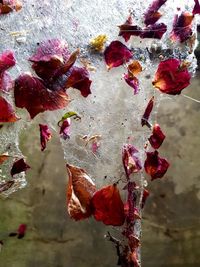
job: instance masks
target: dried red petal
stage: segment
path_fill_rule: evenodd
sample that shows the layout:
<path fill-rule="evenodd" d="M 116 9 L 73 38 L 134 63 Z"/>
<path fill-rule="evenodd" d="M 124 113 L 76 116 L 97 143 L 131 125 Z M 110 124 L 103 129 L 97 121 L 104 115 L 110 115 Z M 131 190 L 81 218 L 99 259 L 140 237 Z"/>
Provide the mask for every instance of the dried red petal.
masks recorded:
<path fill-rule="evenodd" d="M 170 94 L 173 95 L 180 94 L 183 89 L 187 87 L 190 83 L 191 76 L 188 71 L 187 67 L 178 59 L 172 58 L 173 59 L 168 59 L 164 61 L 160 62 L 156 73 L 154 79 L 152 83 L 154 87 L 159 89 L 162 93 Z"/>
<path fill-rule="evenodd" d="M 142 167 L 141 162 L 138 156 L 139 152 L 133 145 L 129 144 L 125 144 L 122 149 L 122 159 L 125 172 L 127 177 L 129 178 L 132 173 L 136 173 L 140 171 Z"/>
<path fill-rule="evenodd" d="M 87 97 L 90 93 L 91 95 L 90 85 L 91 87 L 91 82 L 92 82 L 89 78 L 89 73 L 86 68 L 73 67 L 69 77 L 68 78 L 66 82 L 66 88 L 72 87 L 79 90 L 80 91 L 82 96 L 85 97 Z"/>
<path fill-rule="evenodd" d="M 15 112 L 12 107 L 7 101 L 8 100 L 4 99 L 1 95 L 0 97 L 0 122 L 15 122 L 20 119 L 20 118 L 16 116 Z"/>
<path fill-rule="evenodd" d="M 154 96 L 152 97 L 151 98 L 148 103 L 144 113 L 142 117 L 141 122 L 142 128 L 144 125 L 148 125 L 146 126 L 151 127 L 148 121 L 154 105 Z"/>
<path fill-rule="evenodd" d="M 48 125 L 39 124 L 40 132 L 40 139 L 41 147 L 41 151 L 44 151 L 46 147 L 46 143 L 51 139 L 52 135 L 50 130 L 48 126 Z"/>
<path fill-rule="evenodd" d="M 125 220 L 124 205 L 121 199 L 119 191 L 116 184 L 113 185 L 110 185 L 102 188 L 95 193 L 92 199 L 92 203 L 94 211 L 93 212 L 94 218 L 98 221 L 102 221 L 105 225 L 122 226 Z"/>
<path fill-rule="evenodd" d="M 4 162 L 10 158 L 10 156 L 6 154 L 2 154 L 1 156 L 0 154 L 0 165 L 4 163 Z"/>
<path fill-rule="evenodd" d="M 163 23 L 158 23 L 160 24 L 156 24 L 150 25 L 143 29 L 140 35 L 141 38 L 148 38 L 161 39 L 163 35 L 167 30 L 167 26 Z"/>
<path fill-rule="evenodd" d="M 0 73 L 4 72 L 5 71 L 15 65 L 16 62 L 13 52 L 9 50 L 8 50 L 4 52 L 0 55 Z"/>
<path fill-rule="evenodd" d="M 18 235 L 18 239 L 22 239 L 25 235 L 27 229 L 27 225 L 25 224 L 20 224 L 17 231 Z"/>
<path fill-rule="evenodd" d="M 132 16 L 130 15 L 124 24 L 119 26 L 120 31 L 119 32 L 119 36 L 122 36 L 126 42 L 129 41 L 130 37 L 133 36 L 139 36 L 141 32 L 142 29 L 138 26 L 137 25 L 133 25 Z"/>
<path fill-rule="evenodd" d="M 151 176 L 151 180 L 157 179 L 158 178 L 162 178 L 167 171 L 169 166 L 169 165 L 168 161 L 164 158 L 159 157 L 159 155 L 158 151 L 155 150 L 154 152 L 147 152 L 147 157 L 145 161 L 144 166 L 146 173 L 150 175 Z"/>
<path fill-rule="evenodd" d="M 16 79 L 15 84 L 14 91 L 15 103 L 17 107 L 22 108 L 26 108 L 30 115 L 32 120 L 37 114 L 49 110 L 55 110 L 60 109 L 66 107 L 69 101 L 67 94 L 62 90 L 58 90 L 54 91 L 47 89 L 42 80 L 36 77 L 34 77 L 30 74 L 22 74 Z"/>
<path fill-rule="evenodd" d="M 139 61 L 135 60 L 133 60 L 128 66 L 128 72 L 133 75 L 135 76 L 136 75 L 140 73 L 141 71 L 142 73 L 142 67 Z"/>
<path fill-rule="evenodd" d="M 150 6 L 148 7 L 147 11 L 144 15 L 144 24 L 145 22 L 146 26 L 151 25 L 156 23 L 162 15 L 159 11 L 158 13 L 158 11 L 162 5 L 164 5 L 167 0 L 154 0 Z"/>
<path fill-rule="evenodd" d="M 11 188 L 14 183 L 15 183 L 14 180 L 11 180 L 7 181 L 3 183 L 0 184 L 0 193 L 4 192 Z"/>
<path fill-rule="evenodd" d="M 131 51 L 122 43 L 119 41 L 112 41 L 109 46 L 105 49 L 104 54 L 105 61 L 108 68 L 109 69 L 114 68 L 112 67 L 117 67 L 127 62 L 131 59 L 133 55 Z"/>
<path fill-rule="evenodd" d="M 12 167 L 11 170 L 11 176 L 15 176 L 14 175 L 22 172 L 26 172 L 26 170 L 30 169 L 30 166 L 25 162 L 23 158 L 20 159 L 14 162 Z"/>
<path fill-rule="evenodd" d="M 16 0 L 1 0 L 0 3 L 0 14 L 6 14 L 14 10 L 17 11 L 19 11 L 22 7 L 22 5 L 20 1 Z"/>
<path fill-rule="evenodd" d="M 200 5 L 199 0 L 194 0 L 195 4 L 195 5 L 192 12 L 193 15 L 200 14 Z"/>
<path fill-rule="evenodd" d="M 143 192 L 142 200 L 141 205 L 141 209 L 142 207 L 143 209 L 146 202 L 147 197 L 148 198 L 150 194 L 148 190 L 144 189 Z"/>
<path fill-rule="evenodd" d="M 7 92 L 8 92 L 12 89 L 14 84 L 13 80 L 12 80 L 10 75 L 5 71 L 1 73 L 0 74 L 0 91 Z"/>
<path fill-rule="evenodd" d="M 139 90 L 139 81 L 137 77 L 127 74 L 124 74 L 123 77 L 126 82 L 129 86 L 133 88 L 134 95 L 138 94 Z"/>
<path fill-rule="evenodd" d="M 65 140 L 70 138 L 70 128 L 71 122 L 70 118 L 65 119 L 67 120 L 62 121 L 62 123 L 60 127 L 60 133 L 59 133 L 61 137 Z"/>
<path fill-rule="evenodd" d="M 69 214 L 72 219 L 77 220 L 81 220 L 90 217 L 92 213 L 91 201 L 92 197 L 96 190 L 95 184 L 85 171 L 83 169 L 67 164 L 66 166 L 67 168 L 69 180 L 67 191 L 67 209 Z"/>
<path fill-rule="evenodd" d="M 173 29 L 171 33 L 171 39 L 174 41 L 178 41 L 182 43 L 183 42 L 190 38 L 192 34 L 192 24 L 194 16 L 192 13 L 188 12 L 183 12 L 179 15 L 175 15 L 173 26 Z"/>
<path fill-rule="evenodd" d="M 152 135 L 151 135 L 149 139 L 148 139 L 151 145 L 154 149 L 158 149 L 162 144 L 166 136 L 165 135 L 162 131 L 159 124 L 155 124 L 153 127 Z"/>

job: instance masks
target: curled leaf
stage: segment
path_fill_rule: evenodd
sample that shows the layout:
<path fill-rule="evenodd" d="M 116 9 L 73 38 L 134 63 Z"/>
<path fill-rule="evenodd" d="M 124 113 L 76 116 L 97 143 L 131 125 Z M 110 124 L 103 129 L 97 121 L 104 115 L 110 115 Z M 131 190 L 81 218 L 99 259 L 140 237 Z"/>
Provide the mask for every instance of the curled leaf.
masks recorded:
<path fill-rule="evenodd" d="M 106 35 L 98 35 L 98 36 L 92 39 L 91 38 L 90 44 L 93 49 L 99 52 L 103 51 L 105 43 L 106 43 L 107 39 L 108 39 Z"/>
<path fill-rule="evenodd" d="M 48 126 L 48 125 L 39 124 L 40 132 L 40 139 L 41 147 L 41 151 L 44 151 L 46 147 L 46 143 L 51 139 L 52 135 L 50 130 Z"/>
<path fill-rule="evenodd" d="M 90 217 L 92 213 L 91 201 L 92 197 L 96 190 L 95 184 L 85 171 L 82 169 L 68 164 L 66 165 L 69 179 L 67 191 L 67 209 L 69 214 L 72 219 L 77 220 L 81 220 Z"/>
<path fill-rule="evenodd" d="M 147 157 L 145 161 L 144 166 L 146 173 L 150 175 L 151 176 L 151 180 L 158 179 L 156 178 L 161 178 L 164 176 L 168 169 L 169 165 L 168 161 L 164 158 L 159 157 L 159 155 L 158 151 L 155 150 L 154 152 L 148 152 L 146 153 Z"/>
<path fill-rule="evenodd" d="M 22 172 L 26 172 L 26 170 L 30 169 L 30 166 L 25 162 L 23 158 L 20 159 L 14 162 L 12 167 L 11 170 L 11 176 L 15 176 L 13 175 L 18 174 Z"/>
<path fill-rule="evenodd" d="M 165 138 L 165 134 L 162 131 L 159 124 L 155 124 L 153 127 L 152 134 L 149 139 L 148 139 L 151 145 L 154 149 L 158 149 L 162 144 Z"/>
<path fill-rule="evenodd" d="M 146 126 L 151 127 L 150 123 L 148 121 L 154 105 L 154 96 L 152 97 L 151 98 L 148 103 L 144 113 L 142 117 L 141 122 L 142 128 L 144 125 L 148 125 Z"/>
<path fill-rule="evenodd" d="M 60 123 L 69 118 L 73 117 L 77 120 L 81 120 L 81 118 L 77 113 L 73 111 L 68 111 L 70 112 L 66 112 L 58 122 L 58 127 L 60 124 Z"/>
<path fill-rule="evenodd" d="M 94 196 L 92 198 L 93 213 L 94 217 L 97 221 L 101 221 L 105 224 L 108 225 L 119 226 L 123 225 L 123 224 L 125 220 L 124 205 L 121 199 L 119 191 L 116 184 L 112 185 L 110 185 L 103 188 L 95 192 Z"/>
<path fill-rule="evenodd" d="M 127 62 L 131 59 L 133 55 L 131 51 L 122 43 L 119 41 L 112 41 L 109 46 L 105 49 L 104 54 L 105 61 L 108 68 L 109 69 L 120 66 L 121 65 Z"/>
<path fill-rule="evenodd" d="M 16 116 L 15 111 L 14 112 L 12 105 L 8 103 L 6 99 L 1 96 L 0 97 L 0 122 L 4 123 L 7 122 L 15 122 L 20 119 L 20 118 Z"/>
<path fill-rule="evenodd" d="M 188 66 L 179 60 L 180 59 L 173 58 L 160 62 L 153 81 L 152 83 L 154 87 L 159 89 L 162 93 L 170 94 L 173 95 L 180 94 L 183 89 L 187 87 L 190 83 L 191 76 L 188 71 L 187 67 Z"/>
<path fill-rule="evenodd" d="M 138 155 L 139 153 L 139 152 L 133 145 L 129 144 L 125 144 L 122 148 L 122 159 L 125 172 L 127 177 L 129 178 L 132 173 L 136 173 L 140 171 L 142 167 L 141 162 Z"/>

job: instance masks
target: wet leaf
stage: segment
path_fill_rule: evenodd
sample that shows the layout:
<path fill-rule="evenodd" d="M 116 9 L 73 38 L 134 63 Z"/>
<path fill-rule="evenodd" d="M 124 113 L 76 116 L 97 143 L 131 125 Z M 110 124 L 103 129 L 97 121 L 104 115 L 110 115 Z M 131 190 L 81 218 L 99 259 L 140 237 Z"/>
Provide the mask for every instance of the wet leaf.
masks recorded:
<path fill-rule="evenodd" d="M 105 49 L 104 54 L 105 61 L 108 68 L 109 69 L 120 66 L 121 65 L 127 62 L 131 59 L 133 55 L 131 51 L 122 43 L 119 41 L 112 41 L 109 46 Z"/>
<path fill-rule="evenodd" d="M 82 169 L 68 164 L 66 165 L 69 179 L 67 191 L 67 209 L 69 214 L 72 219 L 77 220 L 81 220 L 90 217 L 92 214 L 91 199 L 96 190 L 95 184 L 94 183 L 87 173 Z"/>
<path fill-rule="evenodd" d="M 52 135 L 50 130 L 48 126 L 48 125 L 39 124 L 40 132 L 40 139 L 41 147 L 41 151 L 44 151 L 46 147 L 46 143 L 51 139 Z"/>
<path fill-rule="evenodd" d="M 121 199 L 119 191 L 116 184 L 112 185 L 111 185 L 104 187 L 96 192 L 95 193 L 92 199 L 93 213 L 94 217 L 97 221 L 101 221 L 105 224 L 108 225 L 119 226 L 123 225 L 123 224 L 125 220 L 124 205 Z"/>
<path fill-rule="evenodd" d="M 152 134 L 149 139 L 148 139 L 151 145 L 154 149 L 158 149 L 162 144 L 165 138 L 165 134 L 162 131 L 159 125 L 160 124 L 155 124 L 153 127 Z"/>
<path fill-rule="evenodd" d="M 6 99 L 4 99 L 1 95 L 0 98 L 0 122 L 4 123 L 7 122 L 15 122 L 20 119 L 20 118 L 16 116 L 15 111 L 14 112 L 12 105 L 8 103 Z"/>
<path fill-rule="evenodd" d="M 146 173 L 150 175 L 152 180 L 163 177 L 167 171 L 169 166 L 169 162 L 164 158 L 159 157 L 159 155 L 158 151 L 155 150 L 154 152 L 148 152 L 146 153 L 147 157 L 145 161 L 144 166 Z"/>
<path fill-rule="evenodd" d="M 20 159 L 14 162 L 12 167 L 11 170 L 11 176 L 15 176 L 13 175 L 18 174 L 22 172 L 26 172 L 29 168 L 30 170 L 30 166 L 25 162 L 23 158 Z"/>
<path fill-rule="evenodd" d="M 170 94 L 173 95 L 180 94 L 183 89 L 187 87 L 190 83 L 191 76 L 189 73 L 186 65 L 178 59 L 174 58 L 173 58 L 160 62 L 153 81 L 152 83 L 154 87 L 159 89 L 162 93 Z"/>

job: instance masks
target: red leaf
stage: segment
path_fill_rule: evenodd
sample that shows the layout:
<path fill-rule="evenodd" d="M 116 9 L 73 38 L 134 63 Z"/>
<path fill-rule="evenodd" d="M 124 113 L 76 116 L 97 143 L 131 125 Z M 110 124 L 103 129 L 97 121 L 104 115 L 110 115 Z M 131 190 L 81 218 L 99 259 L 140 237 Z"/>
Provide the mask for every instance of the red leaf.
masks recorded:
<path fill-rule="evenodd" d="M 89 73 L 86 68 L 73 67 L 71 72 L 66 82 L 66 88 L 72 87 L 78 89 L 83 97 L 87 97 L 90 93 L 91 94 L 90 86 L 92 81 L 89 78 Z"/>
<path fill-rule="evenodd" d="M 129 86 L 133 88 L 134 95 L 138 94 L 139 90 L 139 81 L 137 77 L 127 74 L 126 75 L 125 73 L 123 77 L 126 82 Z"/>
<path fill-rule="evenodd" d="M 31 167 L 27 164 L 26 163 L 23 158 L 22 158 L 18 160 L 14 162 L 14 163 L 11 169 L 11 175 L 14 176 L 14 175 L 22 172 L 26 172 L 26 170 L 27 170 Z"/>
<path fill-rule="evenodd" d="M 92 203 L 94 211 L 93 212 L 94 217 L 97 221 L 101 221 L 105 224 L 108 225 L 119 226 L 123 225 L 123 224 L 125 220 L 124 205 L 121 199 L 119 191 L 116 184 L 112 185 L 110 185 L 102 188 L 95 193 L 92 199 Z"/>
<path fill-rule="evenodd" d="M 50 130 L 48 126 L 48 125 L 39 124 L 40 132 L 40 139 L 41 147 L 41 151 L 44 151 L 46 147 L 46 143 L 51 139 L 52 135 Z"/>
<path fill-rule="evenodd" d="M 186 65 L 183 63 L 178 59 L 172 58 L 173 59 L 168 59 L 164 61 L 160 62 L 156 73 L 154 79 L 152 83 L 154 87 L 159 89 L 162 93 L 170 94 L 173 95 L 180 94 L 183 89 L 187 87 L 190 83 L 191 76 L 188 71 Z"/>
<path fill-rule="evenodd" d="M 163 35 L 167 30 L 167 26 L 163 23 L 158 23 L 160 24 L 156 24 L 150 25 L 143 29 L 140 35 L 141 38 L 148 38 L 161 39 Z"/>
<path fill-rule="evenodd" d="M 4 72 L 5 71 L 15 65 L 16 61 L 14 57 L 14 55 L 12 51 L 8 50 L 4 52 L 0 55 L 0 73 Z"/>
<path fill-rule="evenodd" d="M 200 14 L 200 7 L 199 0 L 194 0 L 195 4 L 195 5 L 192 12 L 193 15 Z"/>
<path fill-rule="evenodd" d="M 0 91 L 9 92 L 13 87 L 14 83 L 9 74 L 5 71 L 1 73 L 0 74 Z"/>
<path fill-rule="evenodd" d="M 163 4 L 166 4 L 164 3 L 168 0 L 154 0 L 147 10 L 147 11 L 144 15 L 144 24 L 145 22 L 146 26 L 151 25 L 156 23 L 162 15 L 159 11 L 158 13 L 158 11 Z"/>
<path fill-rule="evenodd" d="M 64 91 L 60 90 L 54 91 L 50 90 L 46 87 L 41 79 L 34 77 L 29 74 L 24 74 L 16 78 L 14 91 L 15 101 L 16 106 L 20 108 L 26 108 L 30 115 L 32 120 L 37 114 L 49 110 L 55 110 L 60 109 L 66 107 L 69 101 L 67 94 Z"/>
<path fill-rule="evenodd" d="M 20 119 L 20 118 L 16 116 L 15 112 L 12 107 L 7 101 L 7 100 L 0 96 L 0 122 L 15 122 Z"/>
<path fill-rule="evenodd" d="M 194 16 L 192 13 L 188 12 L 183 12 L 179 15 L 175 15 L 173 26 L 173 29 L 171 33 L 171 38 L 173 41 L 177 41 L 181 42 L 181 43 L 185 41 L 190 37 L 191 37 L 192 33 L 192 24 Z"/>
<path fill-rule="evenodd" d="M 146 173 L 150 175 L 151 176 L 151 180 L 157 179 L 158 178 L 162 178 L 167 171 L 169 166 L 169 165 L 168 161 L 164 158 L 159 157 L 159 155 L 158 151 L 155 150 L 154 152 L 147 152 L 147 157 L 145 161 L 144 166 Z"/>
<path fill-rule="evenodd" d="M 149 139 L 148 139 L 151 145 L 154 149 L 158 149 L 162 144 L 165 138 L 165 134 L 162 131 L 159 125 L 160 124 L 155 124 L 153 127 L 152 135 L 151 135 Z"/>
<path fill-rule="evenodd" d="M 137 25 L 133 25 L 132 18 L 132 16 L 130 15 L 124 24 L 119 26 L 120 32 L 119 31 L 119 36 L 122 36 L 126 42 L 130 39 L 131 36 L 139 36 L 141 32 L 142 29 L 138 26 Z"/>
<path fill-rule="evenodd" d="M 141 162 L 138 156 L 139 152 L 133 145 L 129 144 L 125 144 L 122 149 L 122 158 L 123 164 L 125 171 L 127 177 L 129 178 L 132 173 L 136 173 L 140 171 L 142 167 Z"/>
<path fill-rule="evenodd" d="M 72 219 L 77 220 L 81 220 L 90 217 L 92 213 L 91 200 L 93 195 L 96 190 L 95 184 L 85 171 L 83 169 L 67 164 L 66 166 L 67 168 L 69 180 L 68 184 L 67 193 L 67 209 L 69 214 Z"/>
<path fill-rule="evenodd" d="M 152 97 L 151 98 L 148 103 L 144 113 L 142 117 L 141 122 L 142 127 L 145 125 L 149 126 L 147 127 L 151 127 L 151 126 L 148 121 L 154 105 L 154 96 Z"/>
<path fill-rule="evenodd" d="M 70 126 L 71 122 L 70 118 L 65 119 L 67 120 L 62 121 L 62 123 L 60 127 L 60 136 L 65 140 L 70 138 Z"/>
<path fill-rule="evenodd" d="M 131 51 L 122 43 L 119 41 L 112 41 L 109 46 L 105 49 L 104 54 L 105 61 L 108 68 L 109 69 L 114 68 L 112 67 L 117 67 L 127 62 L 131 59 L 133 55 Z"/>

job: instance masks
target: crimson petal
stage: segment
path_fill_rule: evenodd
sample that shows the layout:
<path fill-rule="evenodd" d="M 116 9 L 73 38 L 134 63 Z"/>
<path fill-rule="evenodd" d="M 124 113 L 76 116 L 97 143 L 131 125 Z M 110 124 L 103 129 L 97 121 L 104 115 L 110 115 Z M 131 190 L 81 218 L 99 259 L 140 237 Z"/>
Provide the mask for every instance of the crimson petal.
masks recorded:
<path fill-rule="evenodd" d="M 14 175 L 19 173 L 24 172 L 30 168 L 31 167 L 27 164 L 26 163 L 23 158 L 22 158 L 18 160 L 14 162 L 14 163 L 11 169 L 11 175 L 14 176 Z"/>
<path fill-rule="evenodd" d="M 3 72 L 11 67 L 15 65 L 16 62 L 13 52 L 9 50 L 8 50 L 4 52 L 0 55 L 0 73 Z"/>
<path fill-rule="evenodd" d="M 125 172 L 127 177 L 129 178 L 132 173 L 136 173 L 140 171 L 142 167 L 141 162 L 138 156 L 139 152 L 133 145 L 129 144 L 125 144 L 122 149 L 122 159 Z"/>
<path fill-rule="evenodd" d="M 194 0 L 195 4 L 195 5 L 192 12 L 193 15 L 200 14 L 200 7 L 199 0 Z"/>
<path fill-rule="evenodd" d="M 163 177 L 167 171 L 169 166 L 169 162 L 164 158 L 159 157 L 159 155 L 158 151 L 155 150 L 154 152 L 147 152 L 147 157 L 145 161 L 144 166 L 146 173 L 150 175 L 152 180 Z"/>
<path fill-rule="evenodd" d="M 146 126 L 151 127 L 150 123 L 148 121 L 154 105 L 154 95 L 149 101 L 146 108 L 141 120 L 141 124 L 143 128 L 144 125 L 148 125 Z"/>
<path fill-rule="evenodd" d="M 1 73 L 0 74 L 0 91 L 8 92 L 12 89 L 14 84 L 13 79 L 12 81 L 10 74 L 5 71 Z"/>
<path fill-rule="evenodd" d="M 161 39 L 163 35 L 167 30 L 167 26 L 163 23 L 158 23 L 160 24 L 156 24 L 150 25 L 143 29 L 140 35 L 141 38 L 148 38 Z"/>
<path fill-rule="evenodd" d="M 7 101 L 8 100 L 4 99 L 1 95 L 0 97 L 0 122 L 15 122 L 20 119 L 20 118 L 16 116 L 15 112 L 12 107 Z"/>
<path fill-rule="evenodd" d="M 131 59 L 133 55 L 131 51 L 122 43 L 119 41 L 112 41 L 109 46 L 105 49 L 104 54 L 105 61 L 108 68 L 109 69 L 114 68 L 112 67 L 117 67 L 127 62 Z"/>
<path fill-rule="evenodd" d="M 154 149 L 158 149 L 162 144 L 166 136 L 165 135 L 162 131 L 159 125 L 160 124 L 155 124 L 153 127 L 152 135 L 151 135 L 149 139 L 148 139 L 151 145 Z"/>
<path fill-rule="evenodd" d="M 66 82 L 66 88 L 72 87 L 79 90 L 80 91 L 82 96 L 84 97 L 88 97 L 87 96 L 92 93 L 91 92 L 90 87 L 92 82 L 89 78 L 89 73 L 86 68 L 73 67 L 69 77 L 68 78 Z"/>
<path fill-rule="evenodd" d="M 141 30 L 142 30 L 139 26 L 135 25 L 131 25 L 133 24 L 132 20 L 132 16 L 129 16 L 125 23 L 124 24 L 119 26 L 120 31 L 119 32 L 119 36 L 122 36 L 126 42 L 129 41 L 129 40 L 132 35 L 135 36 L 139 36 L 141 34 Z"/>
<path fill-rule="evenodd" d="M 46 147 L 46 143 L 51 139 L 52 135 L 50 130 L 48 126 L 48 125 L 39 124 L 40 132 L 40 139 L 41 147 L 41 151 L 44 151 Z"/>
<path fill-rule="evenodd" d="M 164 61 L 160 62 L 156 73 L 153 82 L 152 82 L 155 88 L 157 88 L 163 93 L 169 94 L 173 95 L 180 94 L 183 89 L 187 87 L 190 83 L 191 76 L 188 71 L 186 66 L 179 59 L 171 58 L 173 59 L 168 59 Z"/>
<path fill-rule="evenodd" d="M 27 225 L 25 224 L 20 224 L 17 231 L 18 235 L 17 239 L 18 237 L 18 239 L 22 239 L 25 235 L 27 229 Z"/>
<path fill-rule="evenodd" d="M 144 189 L 143 192 L 142 200 L 141 205 L 142 208 L 144 208 L 144 206 L 146 202 L 146 201 L 150 194 L 148 190 Z"/>
<path fill-rule="evenodd" d="M 159 8 L 163 5 L 164 5 L 167 0 L 154 0 L 152 4 L 151 4 L 147 10 L 147 11 L 144 15 L 144 22 L 146 25 L 147 26 L 153 24 L 155 24 L 159 19 L 162 15 L 159 11 L 158 13 Z"/>
<path fill-rule="evenodd" d="M 70 138 L 70 126 L 71 122 L 70 118 L 67 118 L 67 119 L 63 121 L 60 127 L 60 136 L 65 140 Z"/>
<path fill-rule="evenodd" d="M 32 120 L 38 113 L 43 112 L 49 110 L 55 110 L 60 109 L 66 107 L 69 101 L 67 94 L 62 90 L 52 91 L 45 87 L 45 86 L 42 80 L 33 76 L 29 74 L 23 74 L 17 78 L 15 82 L 14 92 L 15 102 L 16 106 L 20 108 L 26 108 L 28 111 Z"/>
<path fill-rule="evenodd" d="M 121 199 L 119 191 L 116 184 L 112 185 L 110 185 L 103 188 L 95 192 L 95 193 L 92 198 L 93 213 L 94 217 L 97 221 L 102 221 L 105 225 L 122 226 L 125 220 L 124 205 Z"/>
<path fill-rule="evenodd" d="M 133 88 L 134 94 L 134 95 L 138 94 L 139 90 L 139 81 L 137 77 L 127 74 L 124 74 L 124 79 L 129 86 Z"/>

